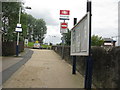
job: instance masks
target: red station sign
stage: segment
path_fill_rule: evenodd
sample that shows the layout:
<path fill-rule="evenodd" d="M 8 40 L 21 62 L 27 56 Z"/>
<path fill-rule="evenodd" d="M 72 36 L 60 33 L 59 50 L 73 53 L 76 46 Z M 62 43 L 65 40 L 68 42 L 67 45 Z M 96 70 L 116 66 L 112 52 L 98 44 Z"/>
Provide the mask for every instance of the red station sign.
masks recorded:
<path fill-rule="evenodd" d="M 70 15 L 70 11 L 68 10 L 60 10 L 60 15 Z"/>

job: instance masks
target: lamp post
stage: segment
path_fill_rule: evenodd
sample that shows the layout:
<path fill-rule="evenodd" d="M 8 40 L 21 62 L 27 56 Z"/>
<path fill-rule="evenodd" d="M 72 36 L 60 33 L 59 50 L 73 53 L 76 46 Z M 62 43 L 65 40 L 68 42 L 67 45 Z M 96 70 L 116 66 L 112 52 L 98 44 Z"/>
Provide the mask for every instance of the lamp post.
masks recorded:
<path fill-rule="evenodd" d="M 19 30 L 17 35 L 17 39 L 16 52 L 16 56 L 20 55 L 19 54 Z M 19 21 L 17 25 L 18 28 L 21 28 L 20 20 L 21 18 L 21 12 L 22 8 L 20 6 L 19 11 Z M 31 7 L 25 7 L 25 9 L 31 9 Z"/>
<path fill-rule="evenodd" d="M 16 52 L 16 56 L 18 56 L 19 52 L 19 31 L 17 35 L 17 39 Z M 20 6 L 19 13 L 19 20 L 18 24 L 20 24 L 21 12 L 21 8 Z"/>

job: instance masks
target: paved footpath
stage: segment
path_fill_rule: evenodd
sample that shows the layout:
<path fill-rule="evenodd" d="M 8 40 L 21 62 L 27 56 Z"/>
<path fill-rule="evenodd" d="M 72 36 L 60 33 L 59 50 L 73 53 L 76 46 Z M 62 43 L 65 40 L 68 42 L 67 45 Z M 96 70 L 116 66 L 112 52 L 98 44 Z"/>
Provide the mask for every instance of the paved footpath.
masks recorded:
<path fill-rule="evenodd" d="M 1 68 L 0 72 L 0 76 L 2 76 L 2 83 L 3 83 L 10 78 L 13 73 L 15 72 L 23 65 L 30 59 L 33 53 L 33 51 L 27 48 L 26 49 L 25 47 L 24 52 L 20 53 L 18 57 L 13 56 L 9 57 L 1 57 L 0 60 Z M 1 86 L 1 82 L 0 84 Z"/>
<path fill-rule="evenodd" d="M 25 48 L 24 51 L 25 52 L 20 53 L 18 57 L 13 56 L 7 57 L 9 56 L 3 57 L 1 57 L 2 63 L 2 71 L 3 71 L 10 67 L 19 62 L 25 58 L 25 56 L 29 57 L 27 54 L 26 56 L 27 52 L 29 55 L 31 54 L 29 50 L 29 49 Z"/>
<path fill-rule="evenodd" d="M 16 63 L 17 63 L 23 59 L 19 57 L 2 57 L 2 71 L 6 70 L 8 68 Z"/>
<path fill-rule="evenodd" d="M 15 72 L 3 85 L 3 88 L 83 88 L 84 86 L 84 79 L 77 71 L 77 74 L 76 75 L 72 75 L 72 66 L 64 61 L 65 60 L 62 60 L 60 56 L 55 53 L 54 51 L 50 50 L 42 50 L 32 49 L 34 52 L 30 60 Z"/>

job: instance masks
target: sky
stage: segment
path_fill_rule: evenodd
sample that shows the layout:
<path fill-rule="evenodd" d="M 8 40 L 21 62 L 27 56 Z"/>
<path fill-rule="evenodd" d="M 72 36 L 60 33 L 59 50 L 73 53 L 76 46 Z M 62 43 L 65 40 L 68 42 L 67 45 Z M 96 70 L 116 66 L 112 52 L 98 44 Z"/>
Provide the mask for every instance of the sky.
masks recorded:
<path fill-rule="evenodd" d="M 73 26 L 73 18 L 77 18 L 79 22 L 79 20 L 86 14 L 86 6 L 87 0 L 24 0 L 25 2 L 25 6 L 29 6 L 33 9 L 29 10 L 26 10 L 26 12 L 30 14 L 36 18 L 43 18 L 45 20 L 47 28 L 47 33 L 44 41 L 49 43 L 50 42 L 55 43 L 53 44 L 60 43 L 61 41 L 61 36 L 62 36 L 60 32 L 60 22 L 64 22 L 60 20 L 59 21 L 60 15 L 59 16 L 60 10 L 70 10 L 70 20 L 65 22 L 68 22 L 68 27 L 70 30 Z M 104 38 L 110 38 L 116 36 L 118 36 L 118 1 L 120 1 L 120 0 L 91 0 L 92 2 L 92 36 L 93 34 L 95 35 L 102 36 Z M 118 39 L 116 38 L 112 38 L 116 40 Z"/>

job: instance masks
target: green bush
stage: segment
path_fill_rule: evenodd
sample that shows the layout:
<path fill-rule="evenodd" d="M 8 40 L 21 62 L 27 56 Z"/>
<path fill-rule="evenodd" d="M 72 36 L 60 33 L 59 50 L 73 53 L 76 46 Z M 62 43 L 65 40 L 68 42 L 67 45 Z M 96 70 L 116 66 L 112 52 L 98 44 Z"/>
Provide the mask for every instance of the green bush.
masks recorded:
<path fill-rule="evenodd" d="M 41 45 L 43 49 L 44 48 L 51 48 L 51 46 L 49 45 Z"/>
<path fill-rule="evenodd" d="M 33 47 L 34 46 L 34 42 L 28 42 L 28 47 Z"/>

